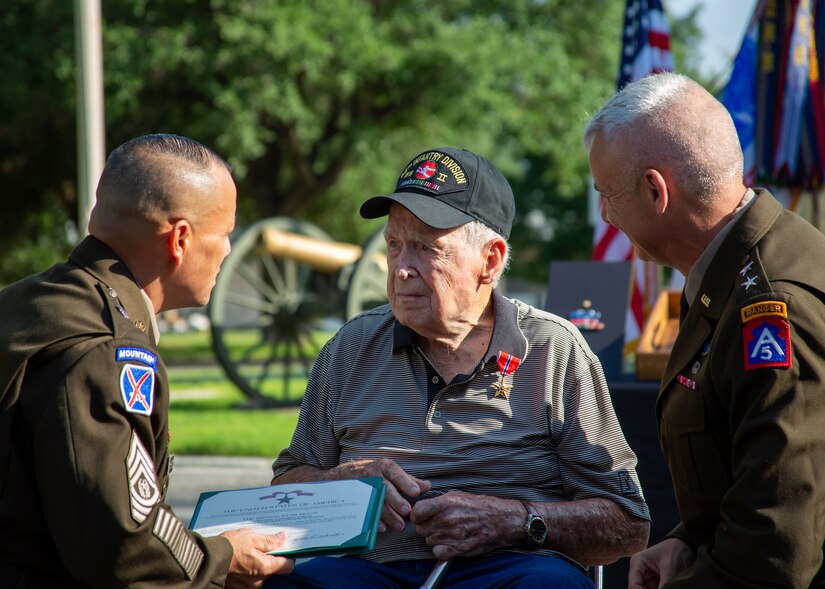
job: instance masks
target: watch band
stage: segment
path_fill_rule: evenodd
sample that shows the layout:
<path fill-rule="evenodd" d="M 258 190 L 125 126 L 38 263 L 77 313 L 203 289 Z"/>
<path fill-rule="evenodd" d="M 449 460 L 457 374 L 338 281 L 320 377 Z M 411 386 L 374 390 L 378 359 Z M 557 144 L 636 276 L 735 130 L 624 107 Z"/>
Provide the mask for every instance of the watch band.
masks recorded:
<path fill-rule="evenodd" d="M 546 522 L 529 501 L 519 500 L 527 513 L 527 518 L 524 526 L 525 538 L 524 546 L 532 550 L 543 546 L 548 530 Z"/>

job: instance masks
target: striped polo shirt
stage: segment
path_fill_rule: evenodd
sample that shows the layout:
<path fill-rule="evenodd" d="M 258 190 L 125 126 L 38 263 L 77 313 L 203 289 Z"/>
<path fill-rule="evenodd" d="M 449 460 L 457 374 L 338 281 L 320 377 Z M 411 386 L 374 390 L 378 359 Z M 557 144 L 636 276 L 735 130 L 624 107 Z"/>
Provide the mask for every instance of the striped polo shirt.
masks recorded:
<path fill-rule="evenodd" d="M 275 477 L 300 464 L 327 470 L 350 460 L 388 458 L 398 463 L 409 475 L 432 481 L 432 494 L 451 490 L 535 502 L 551 502 L 603 497 L 611 500 L 636 517 L 650 519 L 635 470 L 636 457 L 626 442 L 614 412 L 600 362 L 576 328 L 562 318 L 505 297 L 494 290 L 495 324 L 488 351 L 473 374 L 458 377 L 440 390 L 428 404 L 427 366 L 413 339 L 405 336 L 388 304 L 363 313 L 346 323 L 321 351 L 312 369 L 293 440 L 272 465 Z M 404 531 L 380 533 L 375 550 L 360 557 L 376 561 L 434 558 L 431 550 L 409 521 Z M 506 398 L 496 394 L 496 386 L 502 379 L 497 360 L 501 351 L 522 360 L 514 371 L 503 377 L 503 385 L 512 386 Z M 552 554 L 548 549 L 531 552 Z"/>

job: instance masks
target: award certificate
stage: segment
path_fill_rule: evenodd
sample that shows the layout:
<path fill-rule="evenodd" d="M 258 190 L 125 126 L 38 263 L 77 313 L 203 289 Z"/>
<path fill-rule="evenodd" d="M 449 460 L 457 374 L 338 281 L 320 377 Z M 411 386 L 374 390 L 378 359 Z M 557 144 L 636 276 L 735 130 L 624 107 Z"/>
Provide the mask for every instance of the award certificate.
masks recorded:
<path fill-rule="evenodd" d="M 336 554 L 348 554 L 370 550 L 374 547 L 386 488 L 383 480 L 380 476 L 348 480 L 293 483 L 246 489 L 207 492 L 201 494 L 189 527 L 203 536 L 215 536 L 229 530 L 247 527 L 263 534 L 273 534 L 283 530 L 287 535 L 287 543 L 272 554 L 305 557 Z"/>

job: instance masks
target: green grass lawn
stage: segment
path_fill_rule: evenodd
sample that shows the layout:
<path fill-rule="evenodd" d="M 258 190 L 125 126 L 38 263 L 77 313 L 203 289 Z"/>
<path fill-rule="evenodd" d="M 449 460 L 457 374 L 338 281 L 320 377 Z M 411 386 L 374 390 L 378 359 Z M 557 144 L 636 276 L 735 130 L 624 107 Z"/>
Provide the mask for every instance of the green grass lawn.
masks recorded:
<path fill-rule="evenodd" d="M 204 382 L 193 381 L 191 373 L 181 379 L 178 368 L 169 368 L 171 395 L 169 425 L 171 436 L 171 451 L 178 454 L 201 454 L 274 457 L 290 442 L 298 416 L 298 408 L 276 409 L 247 409 L 238 407 L 246 400 L 226 378 Z M 214 368 L 204 368 L 203 372 L 215 370 Z"/>
<path fill-rule="evenodd" d="M 185 364 L 215 364 L 216 360 L 210 335 L 207 331 L 191 331 L 184 333 L 165 332 L 160 339 L 159 348 L 165 363 L 170 366 Z"/>
<path fill-rule="evenodd" d="M 297 421 L 298 409 L 248 409 L 238 408 L 248 400 L 227 377 L 214 358 L 208 333 L 164 334 L 160 342 L 160 353 L 167 364 L 171 394 L 169 425 L 171 436 L 170 450 L 174 453 L 184 455 L 188 454 L 274 457 L 289 444 Z M 300 397 L 306 384 L 306 378 L 290 381 L 289 397 Z"/>

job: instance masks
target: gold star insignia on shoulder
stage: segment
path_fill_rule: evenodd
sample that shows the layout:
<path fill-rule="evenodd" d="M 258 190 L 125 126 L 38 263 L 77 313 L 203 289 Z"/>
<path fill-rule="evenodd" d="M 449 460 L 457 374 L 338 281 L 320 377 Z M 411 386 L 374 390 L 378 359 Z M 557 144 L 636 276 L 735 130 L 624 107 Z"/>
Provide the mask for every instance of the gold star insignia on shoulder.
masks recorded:
<path fill-rule="evenodd" d="M 493 384 L 494 394 L 494 398 L 503 397 L 506 401 L 509 397 L 509 393 L 513 387 L 512 385 L 508 385 L 504 383 L 503 376 L 499 381 Z"/>

